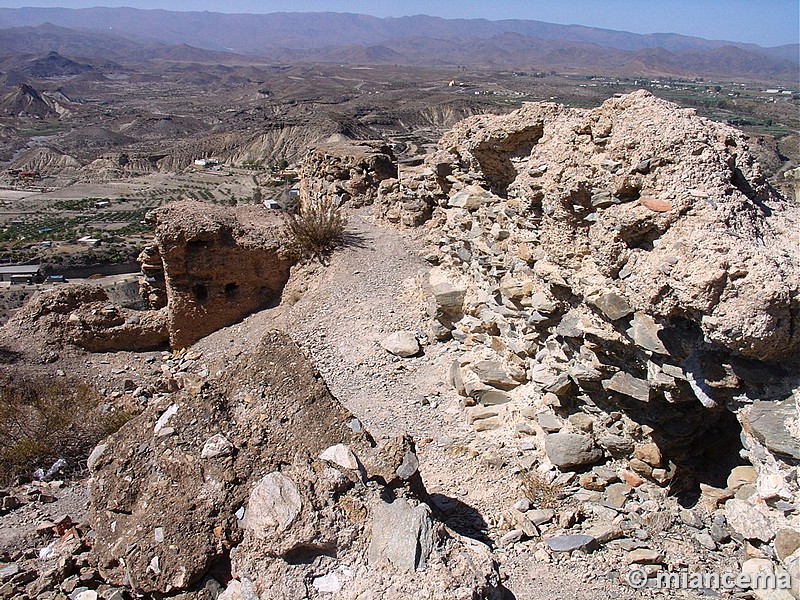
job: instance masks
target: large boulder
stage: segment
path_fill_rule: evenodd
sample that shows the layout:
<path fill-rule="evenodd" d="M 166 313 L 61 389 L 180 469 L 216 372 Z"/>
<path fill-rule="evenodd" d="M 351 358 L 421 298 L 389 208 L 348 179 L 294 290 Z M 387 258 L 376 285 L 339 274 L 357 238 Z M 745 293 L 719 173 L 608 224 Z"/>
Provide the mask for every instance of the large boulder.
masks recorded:
<path fill-rule="evenodd" d="M 320 591 L 337 591 L 340 598 L 356 598 L 368 591 L 375 597 L 403 598 L 415 592 L 430 598 L 498 598 L 498 576 L 488 548 L 465 540 L 438 521 L 427 503 L 412 440 L 401 436 L 378 449 L 349 412 L 333 398 L 315 370 L 285 333 L 268 332 L 257 348 L 241 357 L 225 374 L 153 406 L 124 426 L 91 455 L 90 512 L 95 538 L 93 553 L 105 581 L 149 595 L 172 594 L 194 590 L 207 575 L 228 583 L 227 597 L 303 598 L 310 581 Z"/>

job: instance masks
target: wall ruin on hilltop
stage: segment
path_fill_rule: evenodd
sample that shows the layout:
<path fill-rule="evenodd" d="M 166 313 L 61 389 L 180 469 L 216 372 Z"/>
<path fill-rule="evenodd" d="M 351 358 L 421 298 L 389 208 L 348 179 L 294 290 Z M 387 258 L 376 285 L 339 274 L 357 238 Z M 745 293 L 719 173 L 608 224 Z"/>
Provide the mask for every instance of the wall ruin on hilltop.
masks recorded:
<path fill-rule="evenodd" d="M 144 293 L 155 309 L 166 303 L 170 343 L 173 348 L 187 347 L 203 337 L 279 300 L 282 289 L 288 279 L 293 260 L 283 253 L 279 239 L 281 221 L 259 207 L 219 208 L 198 202 L 184 201 L 172 203 L 152 212 L 148 217 L 155 225 L 155 238 L 152 246 L 142 254 L 143 271 L 156 281 L 162 277 L 158 274 L 159 262 L 163 276 L 163 295 L 148 283 Z"/>
<path fill-rule="evenodd" d="M 531 103 L 508 115 L 469 117 L 443 136 L 435 153 L 401 180 L 383 180 L 375 204 L 379 215 L 404 227 L 424 223 L 431 235 L 422 255 L 438 266 L 430 278 L 431 337 L 451 342 L 457 352 L 449 373 L 450 382 L 462 396 L 467 419 L 479 434 L 501 440 L 523 439 L 532 456 L 527 461 L 560 482 L 572 471 L 586 471 L 579 481 L 589 490 L 603 489 L 603 466 L 623 465 L 632 481 L 642 478 L 689 496 L 725 487 L 725 476 L 746 458 L 759 474 L 744 505 L 731 504 L 725 514 L 735 523 L 739 511 L 757 506 L 776 527 L 798 528 L 797 518 L 769 508 L 780 499 L 796 503 L 800 497 L 795 471 L 800 457 L 800 440 L 797 436 L 800 332 L 800 210 L 768 185 L 743 133 L 641 91 L 612 98 L 596 109 L 572 109 L 551 103 Z M 784 568 L 796 568 L 796 558 L 783 562 Z"/>

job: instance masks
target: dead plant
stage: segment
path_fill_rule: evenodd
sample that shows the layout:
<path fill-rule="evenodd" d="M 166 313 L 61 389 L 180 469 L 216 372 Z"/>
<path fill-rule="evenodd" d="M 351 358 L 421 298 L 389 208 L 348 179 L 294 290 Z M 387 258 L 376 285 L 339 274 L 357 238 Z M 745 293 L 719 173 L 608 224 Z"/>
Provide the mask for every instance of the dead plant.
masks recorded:
<path fill-rule="evenodd" d="M 560 499 L 563 485 L 554 482 L 550 482 L 537 472 L 532 470 L 522 471 L 521 476 L 523 487 L 523 491 L 534 507 L 539 508 L 556 508 Z"/>
<path fill-rule="evenodd" d="M 123 411 L 103 410 L 101 396 L 86 383 L 67 379 L 5 373 L 0 375 L 0 485 L 7 484 L 20 476 L 30 475 L 36 467 L 46 469 L 59 459 L 64 458 L 71 468 L 79 467 L 98 442 L 121 427 L 132 415 Z"/>
<path fill-rule="evenodd" d="M 324 263 L 331 252 L 343 242 L 346 224 L 346 219 L 337 205 L 328 197 L 303 203 L 297 213 L 286 213 L 284 230 L 288 251 L 299 259 L 315 259 Z"/>

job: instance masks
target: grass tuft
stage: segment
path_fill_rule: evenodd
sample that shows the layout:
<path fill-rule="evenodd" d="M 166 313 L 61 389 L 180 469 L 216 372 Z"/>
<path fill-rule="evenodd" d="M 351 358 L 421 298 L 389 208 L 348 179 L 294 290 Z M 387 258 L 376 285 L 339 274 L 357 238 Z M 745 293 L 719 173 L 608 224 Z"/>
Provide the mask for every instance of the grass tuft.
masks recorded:
<path fill-rule="evenodd" d="M 562 491 L 563 485 L 548 481 L 537 472 L 532 470 L 528 470 L 521 473 L 523 489 L 525 494 L 535 508 L 553 508 L 558 506 Z"/>
<path fill-rule="evenodd" d="M 286 213 L 284 231 L 289 252 L 299 259 L 315 259 L 324 263 L 327 257 L 335 248 L 343 243 L 345 236 L 346 219 L 339 208 L 328 197 L 314 202 L 305 203 L 297 213 Z"/>

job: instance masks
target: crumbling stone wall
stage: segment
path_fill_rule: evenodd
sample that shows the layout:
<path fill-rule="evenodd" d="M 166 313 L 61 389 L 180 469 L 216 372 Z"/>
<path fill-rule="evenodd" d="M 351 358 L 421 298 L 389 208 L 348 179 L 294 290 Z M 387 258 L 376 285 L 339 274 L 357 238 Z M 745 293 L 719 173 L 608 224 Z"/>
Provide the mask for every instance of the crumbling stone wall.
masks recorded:
<path fill-rule="evenodd" d="M 379 184 L 383 181 L 397 176 L 397 163 L 391 148 L 381 143 L 348 141 L 346 142 L 329 142 L 317 145 L 309 151 L 301 165 L 301 203 L 316 200 L 327 199 L 337 206 L 346 203 L 352 206 L 371 205 L 377 197 Z"/>
<path fill-rule="evenodd" d="M 69 284 L 37 293 L 14 317 L 7 326 L 9 334 L 19 336 L 35 336 L 49 345 L 70 344 L 92 352 L 139 351 L 156 350 L 167 346 L 168 340 L 167 315 L 165 310 L 132 310 L 114 304 L 102 287 L 90 284 Z"/>
<path fill-rule="evenodd" d="M 581 470 L 580 485 L 588 490 L 605 489 L 603 471 L 614 464 L 632 486 L 643 480 L 695 498 L 713 488 L 735 487 L 735 467 L 748 473 L 753 485 L 727 504 L 724 513 L 735 532 L 754 515 L 767 514 L 772 527 L 758 533 L 764 543 L 779 530 L 797 528 L 796 519 L 770 507 L 779 500 L 796 503 L 800 496 L 795 474 L 800 447 L 796 393 L 800 386 L 800 210 L 770 186 L 750 152 L 745 134 L 641 91 L 612 98 L 594 110 L 572 109 L 550 103 L 528 104 L 509 115 L 470 117 L 444 135 L 436 152 L 415 173 L 414 185 L 383 182 L 380 203 L 389 219 L 407 226 L 425 220 L 431 244 L 421 254 L 440 267 L 431 272 L 431 337 L 452 342 L 458 351 L 449 371 L 450 382 L 462 396 L 468 422 L 483 435 L 503 440 L 525 438 L 531 467 L 556 479 Z M 781 558 L 775 568 L 796 569 L 797 558 Z"/>
<path fill-rule="evenodd" d="M 147 253 L 143 268 L 155 273 L 151 258 L 159 256 L 162 264 L 168 314 L 170 343 L 174 349 L 186 347 L 212 332 L 235 322 L 277 300 L 288 278 L 292 260 L 282 252 L 280 240 L 280 221 L 266 213 L 261 207 L 220 208 L 194 201 L 184 201 L 170 204 L 152 212 L 149 217 L 156 226 L 155 249 Z M 162 300 L 158 293 L 150 292 L 157 306 Z"/>

